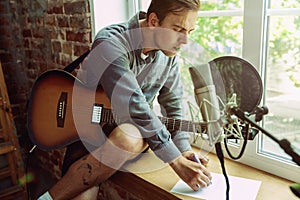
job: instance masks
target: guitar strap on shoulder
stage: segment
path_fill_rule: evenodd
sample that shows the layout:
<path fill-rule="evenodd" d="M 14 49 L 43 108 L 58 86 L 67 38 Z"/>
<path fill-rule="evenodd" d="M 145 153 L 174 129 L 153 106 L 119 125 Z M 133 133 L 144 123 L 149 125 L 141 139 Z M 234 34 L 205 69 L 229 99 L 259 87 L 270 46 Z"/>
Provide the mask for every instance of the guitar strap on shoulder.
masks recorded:
<path fill-rule="evenodd" d="M 87 51 L 71 63 L 64 68 L 63 70 L 68 72 L 70 73 L 83 61 L 88 54 L 89 54 L 90 50 Z"/>

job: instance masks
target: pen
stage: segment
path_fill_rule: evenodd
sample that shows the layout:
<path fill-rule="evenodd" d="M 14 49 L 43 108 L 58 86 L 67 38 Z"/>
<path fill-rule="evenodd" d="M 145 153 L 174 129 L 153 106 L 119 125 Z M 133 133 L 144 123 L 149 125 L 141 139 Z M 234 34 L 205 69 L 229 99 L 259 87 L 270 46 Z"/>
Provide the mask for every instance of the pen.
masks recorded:
<path fill-rule="evenodd" d="M 200 164 L 201 164 L 201 162 L 199 158 L 196 154 L 195 152 L 193 155 L 194 161 Z M 211 182 L 208 184 L 211 185 L 213 183 Z"/>
<path fill-rule="evenodd" d="M 198 156 L 196 154 L 195 152 L 193 156 L 194 156 L 194 161 L 201 164 L 201 161 L 200 161 Z"/>

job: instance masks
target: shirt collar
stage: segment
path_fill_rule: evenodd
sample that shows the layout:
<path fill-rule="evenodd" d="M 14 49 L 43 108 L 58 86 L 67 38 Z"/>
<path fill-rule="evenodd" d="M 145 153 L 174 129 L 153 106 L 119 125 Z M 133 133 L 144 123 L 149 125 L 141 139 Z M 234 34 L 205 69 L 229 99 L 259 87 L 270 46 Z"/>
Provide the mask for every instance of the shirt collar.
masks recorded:
<path fill-rule="evenodd" d="M 148 55 L 144 54 L 141 50 L 141 57 L 143 60 L 147 60 L 145 59 L 150 55 L 146 54 Z"/>

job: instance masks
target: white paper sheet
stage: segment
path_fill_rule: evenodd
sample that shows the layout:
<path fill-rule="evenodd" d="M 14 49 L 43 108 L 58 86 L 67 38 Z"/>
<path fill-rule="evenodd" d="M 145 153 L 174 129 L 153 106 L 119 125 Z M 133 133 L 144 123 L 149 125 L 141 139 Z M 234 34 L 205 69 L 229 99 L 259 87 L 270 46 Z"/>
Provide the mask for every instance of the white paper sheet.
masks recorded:
<path fill-rule="evenodd" d="M 212 184 L 205 188 L 201 188 L 196 192 L 191 189 L 186 183 L 181 180 L 178 181 L 171 191 L 171 192 L 176 193 L 201 199 L 214 200 L 226 200 L 226 183 L 223 174 L 212 173 Z M 230 200 L 255 200 L 256 197 L 262 181 L 259 181 L 248 179 L 231 176 L 228 176 L 230 184 Z"/>

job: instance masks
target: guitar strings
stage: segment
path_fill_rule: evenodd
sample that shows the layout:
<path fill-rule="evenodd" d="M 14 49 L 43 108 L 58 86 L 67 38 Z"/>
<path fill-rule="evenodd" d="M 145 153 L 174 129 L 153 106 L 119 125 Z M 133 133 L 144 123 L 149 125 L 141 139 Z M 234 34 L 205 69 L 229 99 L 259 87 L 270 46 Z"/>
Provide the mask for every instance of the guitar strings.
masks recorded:
<path fill-rule="evenodd" d="M 205 129 L 205 124 L 203 124 L 186 120 L 158 116 L 158 117 L 163 124 L 169 129 L 182 131 L 193 132 L 194 132 L 195 129 L 199 134 L 199 132 L 201 133 L 203 129 L 204 127 Z M 120 122 L 120 121 L 116 115 L 111 112 L 111 109 L 104 108 L 102 109 L 101 118 L 101 122 L 107 122 L 111 123 L 116 122 L 116 123 Z M 70 107 L 65 107 L 66 111 L 72 111 L 79 114 L 86 114 L 92 116 L 92 109 L 90 109 L 86 106 L 82 106 Z M 88 109 L 83 109 L 86 108 Z"/>

